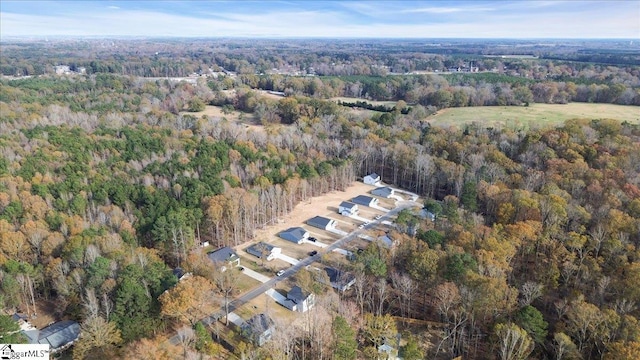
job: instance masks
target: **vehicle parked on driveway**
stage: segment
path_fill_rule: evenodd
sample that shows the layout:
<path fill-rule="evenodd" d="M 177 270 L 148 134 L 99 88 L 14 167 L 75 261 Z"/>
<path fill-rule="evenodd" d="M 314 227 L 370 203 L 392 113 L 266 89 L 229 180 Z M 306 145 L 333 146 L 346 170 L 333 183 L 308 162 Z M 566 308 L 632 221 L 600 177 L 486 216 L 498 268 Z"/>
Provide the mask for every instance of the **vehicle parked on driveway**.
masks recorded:
<path fill-rule="evenodd" d="M 275 274 L 278 276 L 282 276 L 285 272 L 285 270 L 280 270 Z"/>
<path fill-rule="evenodd" d="M 308 240 L 312 242 L 316 242 L 317 240 L 317 238 L 313 237 L 309 237 Z"/>
<path fill-rule="evenodd" d="M 311 251 L 309 254 L 309 256 L 315 256 L 318 252 L 314 250 L 315 251 Z"/>

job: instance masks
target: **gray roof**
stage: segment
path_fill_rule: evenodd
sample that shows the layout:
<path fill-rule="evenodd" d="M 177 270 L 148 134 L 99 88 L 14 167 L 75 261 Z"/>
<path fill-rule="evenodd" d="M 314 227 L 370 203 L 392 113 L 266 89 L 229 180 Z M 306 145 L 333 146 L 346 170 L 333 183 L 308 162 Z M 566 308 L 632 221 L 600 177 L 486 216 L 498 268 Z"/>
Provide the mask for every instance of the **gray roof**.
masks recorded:
<path fill-rule="evenodd" d="M 358 205 L 345 201 L 344 201 L 340 203 L 339 207 L 348 208 L 346 209 L 351 209 L 357 206 Z"/>
<path fill-rule="evenodd" d="M 221 263 L 235 260 L 239 258 L 236 252 L 232 248 L 228 247 L 223 247 L 207 254 L 208 258 L 215 263 Z"/>
<path fill-rule="evenodd" d="M 298 242 L 304 238 L 307 232 L 304 228 L 300 227 L 293 227 L 279 233 L 279 236 L 284 239 L 289 241 Z"/>
<path fill-rule="evenodd" d="M 393 189 L 392 189 L 388 187 L 380 187 L 382 188 L 378 188 L 371 191 L 372 194 L 383 197 L 389 197 L 392 193 L 393 195 Z"/>
<path fill-rule="evenodd" d="M 341 285 L 346 284 L 350 281 L 354 279 L 354 276 L 348 273 L 343 272 L 340 270 L 330 267 L 325 267 L 324 269 L 329 278 L 330 282 L 335 283 Z"/>
<path fill-rule="evenodd" d="M 374 198 L 367 196 L 363 195 L 359 195 L 351 199 L 352 202 L 358 204 L 367 206 L 371 203 Z"/>
<path fill-rule="evenodd" d="M 307 224 L 311 225 L 312 226 L 324 229 L 334 220 L 320 216 L 316 216 L 312 218 L 308 220 L 307 219 Z"/>
<path fill-rule="evenodd" d="M 304 302 L 310 295 L 310 293 L 305 293 L 300 287 L 296 285 L 287 293 L 287 298 L 297 304 L 300 304 Z"/>
<path fill-rule="evenodd" d="M 368 175 L 370 177 L 375 179 L 381 177 L 376 173 L 372 173 Z"/>
<path fill-rule="evenodd" d="M 263 313 L 255 315 L 241 325 L 241 329 L 246 332 L 250 334 L 258 334 L 263 333 L 273 326 L 274 324 L 273 320 L 267 315 Z"/>
<path fill-rule="evenodd" d="M 246 248 L 246 252 L 255 256 L 259 258 L 261 258 L 263 254 L 269 254 L 275 248 L 274 246 L 267 243 L 261 242 L 258 243 Z"/>
<path fill-rule="evenodd" d="M 41 330 L 32 330 L 23 332 L 29 339 L 29 343 L 34 344 L 45 344 L 50 346 L 52 350 L 62 347 L 76 340 L 80 333 L 80 327 L 77 322 L 69 320 L 64 320 L 53 324 L 46 327 Z"/>

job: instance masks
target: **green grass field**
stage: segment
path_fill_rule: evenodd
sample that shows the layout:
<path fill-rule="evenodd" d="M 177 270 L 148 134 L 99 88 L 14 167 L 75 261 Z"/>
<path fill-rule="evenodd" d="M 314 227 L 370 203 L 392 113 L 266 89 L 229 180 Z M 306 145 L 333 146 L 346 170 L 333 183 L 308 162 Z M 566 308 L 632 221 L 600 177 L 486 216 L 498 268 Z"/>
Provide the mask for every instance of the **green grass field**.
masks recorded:
<path fill-rule="evenodd" d="M 441 110 L 426 119 L 431 124 L 437 126 L 457 126 L 476 122 L 487 127 L 530 128 L 540 128 L 559 125 L 570 119 L 578 118 L 595 119 L 614 119 L 639 124 L 640 120 L 640 107 L 609 104 L 572 103 L 568 104 L 533 104 L 528 107 L 520 106 L 496 106 L 453 108 Z"/>

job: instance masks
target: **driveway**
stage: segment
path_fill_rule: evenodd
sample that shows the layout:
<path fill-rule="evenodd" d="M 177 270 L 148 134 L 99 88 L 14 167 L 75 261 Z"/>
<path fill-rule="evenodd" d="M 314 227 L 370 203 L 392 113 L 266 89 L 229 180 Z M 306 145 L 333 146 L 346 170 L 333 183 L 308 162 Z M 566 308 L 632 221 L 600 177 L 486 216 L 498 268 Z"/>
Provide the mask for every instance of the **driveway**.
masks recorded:
<path fill-rule="evenodd" d="M 245 269 L 241 272 L 248 276 L 262 283 L 267 283 L 270 279 L 270 278 L 246 267 L 243 268 Z"/>
<path fill-rule="evenodd" d="M 228 321 L 238 326 L 239 328 L 244 322 L 245 321 L 236 314 L 232 312 L 231 311 L 228 315 Z"/>
<path fill-rule="evenodd" d="M 277 291 L 271 288 L 272 289 L 269 289 L 264 293 L 271 297 L 277 302 L 280 303 L 284 303 L 286 299 L 287 298 Z"/>
<path fill-rule="evenodd" d="M 350 234 L 346 232 L 345 231 L 333 228 L 334 229 L 328 229 L 327 231 L 343 236 L 346 236 Z"/>
<path fill-rule="evenodd" d="M 350 218 L 355 219 L 362 222 L 367 223 L 371 222 L 373 220 L 365 218 L 358 215 L 351 215 Z"/>
<path fill-rule="evenodd" d="M 281 253 L 277 255 L 276 258 L 284 261 L 292 265 L 295 265 L 299 263 L 299 260 L 296 259 Z"/>
<path fill-rule="evenodd" d="M 385 212 L 389 212 L 390 210 L 378 205 L 371 205 L 370 207 L 374 209 L 375 209 Z"/>
<path fill-rule="evenodd" d="M 317 241 L 310 241 L 308 240 L 303 243 L 305 243 L 322 248 L 325 248 L 329 246 L 330 245 Z"/>
<path fill-rule="evenodd" d="M 332 250 L 334 252 L 336 252 L 346 256 L 351 256 L 354 254 L 350 251 L 339 248 L 337 248 Z"/>

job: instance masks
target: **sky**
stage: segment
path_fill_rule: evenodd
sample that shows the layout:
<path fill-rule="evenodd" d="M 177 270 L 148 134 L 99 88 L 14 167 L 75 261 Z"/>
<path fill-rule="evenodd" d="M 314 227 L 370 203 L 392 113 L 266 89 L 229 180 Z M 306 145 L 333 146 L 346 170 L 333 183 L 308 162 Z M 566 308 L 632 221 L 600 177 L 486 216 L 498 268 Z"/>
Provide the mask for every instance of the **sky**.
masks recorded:
<path fill-rule="evenodd" d="M 582 1 L 578 0 L 534 1 L 316 1 L 241 1 L 109 1 L 23 1 L 1 0 L 0 5 L 0 38 L 19 36 L 33 36 L 52 37 L 58 36 L 89 37 L 129 36 L 142 37 L 249 37 L 272 38 L 512 38 L 519 39 L 546 38 L 592 38 L 596 39 L 611 38 L 640 39 L 640 0 Z"/>

